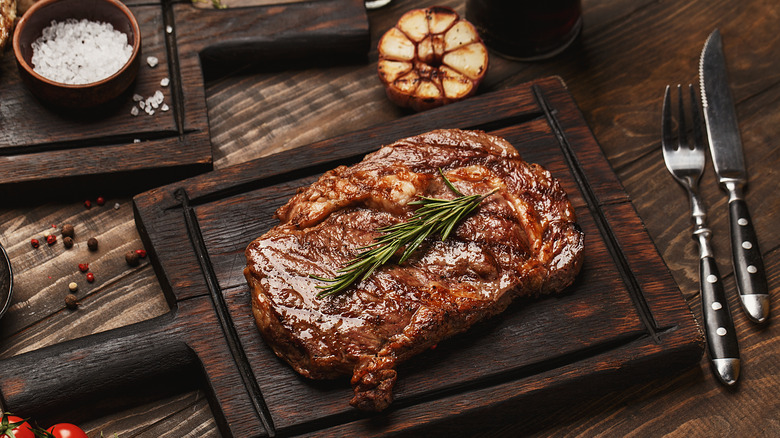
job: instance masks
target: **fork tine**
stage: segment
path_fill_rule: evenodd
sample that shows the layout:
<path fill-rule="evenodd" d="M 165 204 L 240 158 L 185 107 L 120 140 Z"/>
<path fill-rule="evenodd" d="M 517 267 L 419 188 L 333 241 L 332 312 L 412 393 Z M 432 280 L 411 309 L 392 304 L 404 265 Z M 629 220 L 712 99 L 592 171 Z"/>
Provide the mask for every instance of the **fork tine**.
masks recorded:
<path fill-rule="evenodd" d="M 681 85 L 679 84 L 677 85 L 678 97 L 678 148 L 690 148 L 688 140 L 688 132 L 686 128 L 685 115 L 684 103 L 683 94 L 681 90 Z"/>
<path fill-rule="evenodd" d="M 694 149 L 704 149 L 704 139 L 702 131 L 702 119 L 701 110 L 697 100 L 693 84 L 689 84 L 689 88 L 691 100 L 691 108 L 693 131 Z"/>
<path fill-rule="evenodd" d="M 667 84 L 665 91 L 662 110 L 662 145 L 664 149 L 673 148 L 672 144 L 673 140 L 672 133 L 673 129 L 672 124 L 670 102 L 670 86 Z"/>

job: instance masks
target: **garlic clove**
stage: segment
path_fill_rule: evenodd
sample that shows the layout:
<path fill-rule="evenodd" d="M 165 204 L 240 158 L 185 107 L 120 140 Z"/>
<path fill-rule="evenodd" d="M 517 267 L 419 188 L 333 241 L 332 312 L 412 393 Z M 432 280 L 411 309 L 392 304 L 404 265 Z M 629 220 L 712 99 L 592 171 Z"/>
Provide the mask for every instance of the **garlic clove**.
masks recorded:
<path fill-rule="evenodd" d="M 399 20 L 396 27 L 399 30 L 414 42 L 419 42 L 429 35 L 428 18 L 424 9 L 417 9 L 405 13 Z"/>
<path fill-rule="evenodd" d="M 477 30 L 469 21 L 461 20 L 452 26 L 446 33 L 444 37 L 445 46 L 444 51 L 451 51 L 463 45 L 480 42 Z"/>
<path fill-rule="evenodd" d="M 386 58 L 396 60 L 412 61 L 415 57 L 415 44 L 408 38 L 398 28 L 391 28 L 380 40 L 378 49 L 385 59 Z"/>
<path fill-rule="evenodd" d="M 483 77 L 487 62 L 488 54 L 484 45 L 480 44 L 471 44 L 459 47 L 455 50 L 446 53 L 443 58 L 442 63 L 467 76 L 472 80 Z"/>
<path fill-rule="evenodd" d="M 473 82 L 467 77 L 448 67 L 445 66 L 441 69 L 444 74 L 442 78 L 442 86 L 445 97 L 450 100 L 458 100 L 469 95 L 472 91 L 474 86 Z"/>
<path fill-rule="evenodd" d="M 460 19 L 459 15 L 453 10 L 447 7 L 435 6 L 428 9 L 428 18 L 429 34 L 441 34 L 451 27 L 454 23 Z"/>

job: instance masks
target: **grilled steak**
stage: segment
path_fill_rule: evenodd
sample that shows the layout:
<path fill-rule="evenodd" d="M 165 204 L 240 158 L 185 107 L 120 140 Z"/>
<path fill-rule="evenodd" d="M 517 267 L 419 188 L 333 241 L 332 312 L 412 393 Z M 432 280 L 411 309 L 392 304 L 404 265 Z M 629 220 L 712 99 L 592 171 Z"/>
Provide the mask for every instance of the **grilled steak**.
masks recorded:
<path fill-rule="evenodd" d="M 396 378 L 395 365 L 486 318 L 504 310 L 515 297 L 559 292 L 571 283 L 581 267 L 584 237 L 575 222 L 573 209 L 558 182 L 543 167 L 523 161 L 512 145 L 500 138 L 476 131 L 439 130 L 398 141 L 366 156 L 363 161 L 350 167 L 342 166 L 325 173 L 316 183 L 302 189 L 275 213 L 281 223 L 254 241 L 246 248 L 247 266 L 244 272 L 251 288 L 253 315 L 266 342 L 301 375 L 317 380 L 351 374 L 355 395 L 350 404 L 362 410 L 382 410 L 392 402 L 392 391 Z M 416 206 L 408 204 L 420 195 L 449 199 L 456 197 L 439 173 L 439 168 L 463 195 L 483 194 L 497 188 L 445 241 L 431 237 L 403 265 L 388 263 L 341 294 L 317 298 L 319 281 L 312 276 L 331 278 L 364 247 L 381 234 L 376 229 L 410 219 Z"/>

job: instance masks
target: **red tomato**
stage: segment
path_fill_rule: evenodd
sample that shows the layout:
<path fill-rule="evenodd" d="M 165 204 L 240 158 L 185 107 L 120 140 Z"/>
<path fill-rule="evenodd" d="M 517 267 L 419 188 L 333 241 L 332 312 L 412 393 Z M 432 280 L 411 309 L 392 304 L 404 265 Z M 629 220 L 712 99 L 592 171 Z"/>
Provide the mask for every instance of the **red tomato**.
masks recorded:
<path fill-rule="evenodd" d="M 8 438 L 12 437 L 19 438 L 35 438 L 33 431 L 27 422 L 22 418 L 10 415 L 8 415 L 3 417 L 0 423 L 0 438 Z"/>
<path fill-rule="evenodd" d="M 77 426 L 67 423 L 60 423 L 54 425 L 47 429 L 47 432 L 51 433 L 55 438 L 88 438 L 86 433 L 81 429 Z"/>

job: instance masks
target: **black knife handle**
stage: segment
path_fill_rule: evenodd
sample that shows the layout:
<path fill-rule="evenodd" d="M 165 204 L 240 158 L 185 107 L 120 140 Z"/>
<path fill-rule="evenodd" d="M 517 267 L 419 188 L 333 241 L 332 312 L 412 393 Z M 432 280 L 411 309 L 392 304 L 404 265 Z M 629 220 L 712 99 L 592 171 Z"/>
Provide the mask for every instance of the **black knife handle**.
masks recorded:
<path fill-rule="evenodd" d="M 737 286 L 744 309 L 751 321 L 761 323 L 767 319 L 769 311 L 767 281 L 764 266 L 752 221 L 746 202 L 742 199 L 732 199 L 729 203 L 732 257 Z M 756 296 L 761 296 L 760 303 L 765 303 L 759 306 L 755 300 Z"/>
<path fill-rule="evenodd" d="M 702 306 L 702 311 L 709 354 L 711 359 L 740 359 L 739 347 L 731 314 L 717 265 L 713 257 L 702 257 L 700 261 L 700 282 Z"/>

